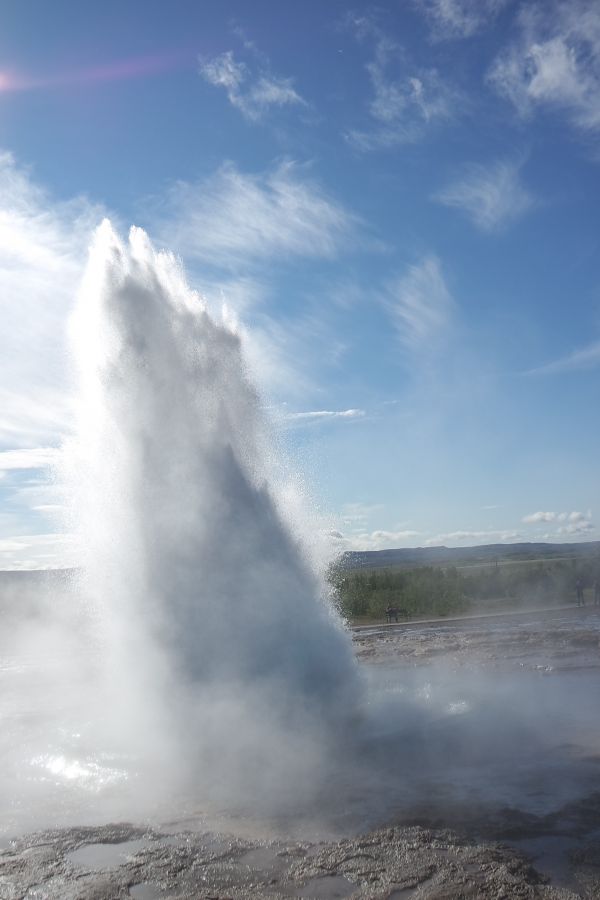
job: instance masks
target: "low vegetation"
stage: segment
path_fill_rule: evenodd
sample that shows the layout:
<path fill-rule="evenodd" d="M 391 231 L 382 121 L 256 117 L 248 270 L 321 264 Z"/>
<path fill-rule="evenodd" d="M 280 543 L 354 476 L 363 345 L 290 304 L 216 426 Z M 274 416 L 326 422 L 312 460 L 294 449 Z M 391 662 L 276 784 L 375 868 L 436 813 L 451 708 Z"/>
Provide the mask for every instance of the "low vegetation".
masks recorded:
<path fill-rule="evenodd" d="M 330 577 L 341 612 L 351 621 L 383 620 L 388 607 L 397 607 L 403 617 L 440 617 L 470 612 L 499 611 L 512 609 L 558 605 L 575 601 L 575 582 L 578 577 L 583 580 L 587 602 L 593 602 L 592 585 L 595 578 L 600 577 L 600 559 L 578 558 L 558 560 L 554 559 L 466 566 L 422 566 L 411 568 L 348 569 L 341 565 L 331 570 Z"/>

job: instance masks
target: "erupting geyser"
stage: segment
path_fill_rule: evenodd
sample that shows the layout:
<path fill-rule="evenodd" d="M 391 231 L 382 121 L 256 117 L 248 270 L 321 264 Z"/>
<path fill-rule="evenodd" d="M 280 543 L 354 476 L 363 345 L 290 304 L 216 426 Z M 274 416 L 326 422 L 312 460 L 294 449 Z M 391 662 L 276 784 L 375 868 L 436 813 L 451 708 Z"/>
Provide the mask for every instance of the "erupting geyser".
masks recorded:
<path fill-rule="evenodd" d="M 323 760 L 355 704 L 356 674 L 349 639 L 326 601 L 318 573 L 289 523 L 278 490 L 258 396 L 248 379 L 236 330 L 212 318 L 198 295 L 188 287 L 178 263 L 170 254 L 155 252 L 143 230 L 133 229 L 125 246 L 105 221 L 96 236 L 72 328 L 81 384 L 77 438 L 66 453 L 76 523 L 85 550 L 83 591 L 92 599 L 111 686 L 106 713 L 116 729 L 130 730 L 141 758 L 154 755 L 164 780 L 164 766 L 198 786 L 198 797 L 237 800 L 250 790 L 253 804 L 269 788 L 269 802 L 298 783 L 302 790 L 319 775 Z"/>

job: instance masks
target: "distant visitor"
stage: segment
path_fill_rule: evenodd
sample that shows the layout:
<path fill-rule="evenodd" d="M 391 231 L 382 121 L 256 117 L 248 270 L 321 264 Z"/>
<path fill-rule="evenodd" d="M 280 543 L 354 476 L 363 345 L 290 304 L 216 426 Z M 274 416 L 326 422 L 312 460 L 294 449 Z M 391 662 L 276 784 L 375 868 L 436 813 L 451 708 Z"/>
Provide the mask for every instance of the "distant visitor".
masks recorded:
<path fill-rule="evenodd" d="M 405 611 L 401 609 L 396 607 L 388 606 L 386 609 L 386 620 L 389 624 L 393 621 L 398 622 L 399 620 L 399 615 L 405 616 L 406 615 Z"/>

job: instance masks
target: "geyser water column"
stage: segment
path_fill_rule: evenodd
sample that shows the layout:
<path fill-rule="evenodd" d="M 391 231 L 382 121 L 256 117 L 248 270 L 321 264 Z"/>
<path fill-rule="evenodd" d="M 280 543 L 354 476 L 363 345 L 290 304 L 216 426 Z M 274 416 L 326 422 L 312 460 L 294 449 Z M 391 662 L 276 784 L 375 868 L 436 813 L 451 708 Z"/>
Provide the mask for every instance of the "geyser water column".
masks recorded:
<path fill-rule="evenodd" d="M 117 725 L 132 722 L 141 757 L 162 746 L 166 757 L 177 752 L 177 769 L 192 773 L 199 790 L 237 801 L 243 784 L 263 796 L 266 785 L 303 783 L 317 776 L 332 739 L 352 711 L 356 697 L 356 674 L 350 642 L 339 620 L 324 599 L 323 584 L 283 511 L 259 398 L 247 376 L 239 337 L 231 327 L 212 318 L 198 294 L 190 289 L 174 256 L 154 250 L 143 230 L 132 228 L 125 246 L 106 220 L 97 231 L 71 330 L 81 381 L 78 436 L 69 451 L 75 517 L 85 551 L 85 591 L 94 599 L 108 671 L 113 683 Z"/>

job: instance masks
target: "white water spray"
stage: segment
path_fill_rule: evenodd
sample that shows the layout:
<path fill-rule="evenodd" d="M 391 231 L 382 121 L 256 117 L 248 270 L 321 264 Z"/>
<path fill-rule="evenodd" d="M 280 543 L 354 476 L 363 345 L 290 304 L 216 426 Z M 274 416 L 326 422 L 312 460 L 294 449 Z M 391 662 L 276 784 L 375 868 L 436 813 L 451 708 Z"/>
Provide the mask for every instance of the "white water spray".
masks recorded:
<path fill-rule="evenodd" d="M 332 742 L 353 708 L 357 679 L 349 641 L 324 598 L 323 585 L 297 535 L 291 531 L 279 498 L 258 396 L 247 378 L 239 337 L 231 327 L 212 318 L 170 254 L 155 252 L 143 231 L 133 228 L 125 247 L 106 221 L 97 232 L 72 329 L 81 379 L 79 437 L 69 452 L 75 509 L 85 553 L 86 590 L 98 610 L 111 685 L 109 707 L 114 729 L 131 734 L 137 752 L 162 766 L 184 775 L 221 804 L 246 797 L 253 803 L 268 790 L 268 805 L 317 783 Z"/>

